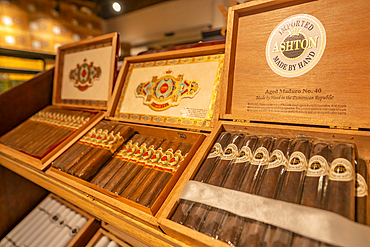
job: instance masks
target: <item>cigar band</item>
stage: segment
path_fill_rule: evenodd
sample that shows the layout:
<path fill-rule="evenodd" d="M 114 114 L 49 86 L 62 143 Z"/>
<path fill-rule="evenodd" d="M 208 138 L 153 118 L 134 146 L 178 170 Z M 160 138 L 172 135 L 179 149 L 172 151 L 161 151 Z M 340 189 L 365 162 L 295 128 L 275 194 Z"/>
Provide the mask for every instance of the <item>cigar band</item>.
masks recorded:
<path fill-rule="evenodd" d="M 286 156 L 284 154 L 281 150 L 276 149 L 271 153 L 268 165 L 267 165 L 266 169 L 269 169 L 281 166 L 287 166 L 288 161 L 287 160 Z"/>
<path fill-rule="evenodd" d="M 81 229 L 77 226 L 73 227 L 68 227 L 70 228 L 69 235 L 73 236 L 77 234 L 80 230 Z"/>
<path fill-rule="evenodd" d="M 113 138 L 109 141 L 108 142 L 107 149 L 109 149 L 112 154 L 116 152 L 117 149 L 121 146 L 124 141 L 124 139 L 120 134 L 120 133 L 119 133 L 114 136 L 113 134 Z"/>
<path fill-rule="evenodd" d="M 137 164 L 144 165 L 146 164 L 148 159 L 151 157 L 154 152 L 155 152 L 154 147 L 152 144 L 143 154 L 138 161 Z"/>
<path fill-rule="evenodd" d="M 366 181 L 363 176 L 359 173 L 356 173 L 355 190 L 356 197 L 364 197 L 368 195 L 368 187 Z"/>
<path fill-rule="evenodd" d="M 327 175 L 328 171 L 328 166 L 329 168 L 327 161 L 323 156 L 319 155 L 314 155 L 314 156 L 310 158 L 309 163 L 307 170 L 307 176 L 316 177 L 324 176 Z"/>
<path fill-rule="evenodd" d="M 137 149 L 130 159 L 129 161 L 131 162 L 135 162 L 147 151 L 146 144 L 147 143 L 143 143 L 139 148 L 140 149 Z"/>
<path fill-rule="evenodd" d="M 49 218 L 50 222 L 54 224 L 59 224 L 59 222 L 61 219 L 61 215 L 58 213 L 56 213 L 49 216 Z"/>
<path fill-rule="evenodd" d="M 173 174 L 174 174 L 180 166 L 183 160 L 184 160 L 184 156 L 182 156 L 181 151 L 178 150 L 174 155 L 169 162 L 169 165 L 168 169 L 164 170 Z"/>
<path fill-rule="evenodd" d="M 81 138 L 80 139 L 78 142 L 82 144 L 85 144 L 86 141 L 87 143 L 96 132 L 96 129 L 94 128 L 88 132 Z"/>
<path fill-rule="evenodd" d="M 249 147 L 245 146 L 243 146 L 238 154 L 237 158 L 235 162 L 236 163 L 242 163 L 250 161 L 248 162 L 250 162 L 252 158 L 252 153 Z"/>
<path fill-rule="evenodd" d="M 159 164 L 165 165 L 169 164 L 170 160 L 174 157 L 173 151 L 174 150 L 170 149 L 166 151 L 158 161 Z"/>
<path fill-rule="evenodd" d="M 222 155 L 221 159 L 224 160 L 231 160 L 235 158 L 236 158 L 236 157 L 238 153 L 238 149 L 236 145 L 232 143 L 228 145 Z"/>
<path fill-rule="evenodd" d="M 287 168 L 287 171 L 296 171 L 298 172 L 307 170 L 307 159 L 305 155 L 302 152 L 298 151 L 294 151 L 290 157 Z"/>
<path fill-rule="evenodd" d="M 132 144 L 132 140 L 131 140 L 127 142 L 116 155 L 115 157 L 117 158 L 121 158 L 122 159 L 128 150 L 131 148 Z"/>
<path fill-rule="evenodd" d="M 222 148 L 220 143 L 215 143 L 210 152 L 211 153 L 209 153 L 207 158 L 212 158 L 216 157 L 221 156 L 222 152 L 221 153 Z"/>
<path fill-rule="evenodd" d="M 97 138 L 92 139 L 91 143 L 89 144 L 94 147 L 98 147 L 100 146 L 102 142 L 106 141 L 108 137 L 108 130 L 105 130 L 101 132 L 95 137 Z"/>
<path fill-rule="evenodd" d="M 354 180 L 354 173 L 352 164 L 346 159 L 342 158 L 337 158 L 331 163 L 329 177 L 330 180 L 339 181 L 351 181 L 353 178 Z"/>
<path fill-rule="evenodd" d="M 255 152 L 253 158 L 251 162 L 252 165 L 263 165 L 267 163 L 268 161 L 269 155 L 269 151 L 264 147 L 259 147 Z"/>
<path fill-rule="evenodd" d="M 128 161 L 139 148 L 138 143 L 139 142 L 135 142 L 122 157 L 121 159 Z"/>
<path fill-rule="evenodd" d="M 155 151 L 146 164 L 145 167 L 150 167 L 150 168 L 155 166 L 158 161 L 163 155 L 162 148 L 159 148 L 159 149 Z"/>

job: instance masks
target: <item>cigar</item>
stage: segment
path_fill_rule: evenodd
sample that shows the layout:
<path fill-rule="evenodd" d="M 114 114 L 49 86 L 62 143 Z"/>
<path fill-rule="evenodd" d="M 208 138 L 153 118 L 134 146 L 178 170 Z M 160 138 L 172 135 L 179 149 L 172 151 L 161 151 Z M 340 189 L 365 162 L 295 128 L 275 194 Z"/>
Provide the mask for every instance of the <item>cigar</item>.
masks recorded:
<path fill-rule="evenodd" d="M 231 137 L 231 132 L 222 132 L 218 138 L 214 145 L 210 151 L 206 159 L 201 166 L 194 179 L 194 181 L 204 182 L 208 182 L 209 178 L 220 159 L 222 155 L 222 151 L 227 148 L 226 147 Z M 195 203 L 194 202 L 181 199 L 178 205 L 171 218 L 171 220 L 180 224 L 184 224 L 190 210 Z"/>
<path fill-rule="evenodd" d="M 239 186 L 243 177 L 244 171 L 248 169 L 253 156 L 258 139 L 257 136 L 246 136 L 243 144 L 240 150 L 237 158 L 232 165 L 229 171 L 229 173 L 225 182 L 223 185 L 224 188 L 236 190 Z M 202 227 L 200 231 L 205 234 L 212 237 L 216 238 L 216 232 L 222 222 L 224 217 L 229 214 L 225 211 L 220 209 L 213 208 L 208 214 Z"/>
<path fill-rule="evenodd" d="M 330 167 L 329 177 L 327 187 L 325 193 L 325 198 L 324 209 L 328 210 L 341 215 L 352 220 L 355 220 L 355 182 L 354 159 L 354 145 L 350 144 L 346 144 L 342 143 L 337 145 L 333 150 L 333 160 Z"/>
<path fill-rule="evenodd" d="M 109 191 L 112 191 L 116 185 L 120 182 L 130 169 L 133 169 L 128 165 L 130 159 L 132 158 L 134 153 L 138 150 L 140 150 L 140 145 L 144 143 L 148 136 L 144 135 L 139 135 L 138 139 L 134 142 L 124 154 L 119 155 L 120 159 L 121 159 L 126 163 L 117 172 L 113 177 L 103 188 Z"/>
<path fill-rule="evenodd" d="M 143 177 L 139 176 L 135 176 L 135 180 L 134 178 L 123 191 L 120 195 L 123 197 L 128 198 L 132 197 L 131 198 L 132 201 L 134 197 L 136 201 L 137 196 L 140 195 L 155 178 L 159 173 L 161 171 L 158 169 L 151 169 L 148 174 L 147 176 Z M 166 152 L 162 153 L 161 151 L 155 153 L 154 159 L 150 159 L 150 161 L 153 167 L 161 162 L 166 161 L 166 160 L 169 156 L 173 156 L 174 150 L 175 150 L 179 147 L 181 143 L 177 141 L 175 141 L 168 145 Z"/>
<path fill-rule="evenodd" d="M 216 186 L 222 186 L 222 183 L 225 178 L 229 168 L 234 161 L 244 140 L 244 134 L 234 134 L 231 139 L 231 143 L 227 146 L 222 157 L 220 161 L 215 168 L 212 174 L 207 183 Z M 184 224 L 184 225 L 189 227 L 195 230 L 199 231 L 200 228 L 211 207 L 200 203 L 195 203 L 193 207 L 191 208 L 188 216 Z"/>
<path fill-rule="evenodd" d="M 307 169 L 308 158 L 310 153 L 310 142 L 308 138 L 295 138 L 291 144 L 289 152 L 290 156 L 288 164 L 283 183 L 277 197 L 278 200 L 294 203 L 300 203 L 304 181 Z M 291 244 L 293 233 L 283 229 L 278 228 L 273 226 L 269 226 L 266 231 L 264 242 L 265 246 L 288 246 Z"/>
<path fill-rule="evenodd" d="M 323 197 L 324 187 L 327 182 L 327 176 L 329 168 L 329 165 L 332 161 L 332 153 L 330 147 L 327 143 L 322 143 L 320 142 L 315 144 L 311 150 L 309 163 L 303 189 L 301 201 L 301 205 L 303 205 L 318 208 L 323 208 Z M 305 246 L 319 246 L 319 241 L 317 241 L 295 234 L 292 242 L 292 246 L 296 247 Z"/>
<path fill-rule="evenodd" d="M 368 197 L 367 172 L 367 166 L 366 162 L 362 159 L 358 158 L 357 160 L 356 158 L 356 182 L 355 189 L 356 201 L 355 199 L 356 209 L 355 214 L 356 222 L 366 225 L 367 223 L 367 201 Z"/>
<path fill-rule="evenodd" d="M 149 187 L 142 191 L 139 190 L 139 188 L 135 191 L 133 195 L 138 191 L 138 196 L 133 196 L 132 200 L 137 202 L 147 207 L 151 207 L 154 203 L 165 187 L 181 165 L 182 165 L 183 161 L 192 147 L 192 143 L 183 142 L 178 148 L 172 157 L 167 157 L 167 163 L 163 164 L 165 166 L 160 168 L 160 172 L 154 180 L 149 186 Z"/>
<path fill-rule="evenodd" d="M 94 179 L 92 182 L 93 183 L 102 188 L 108 183 L 117 172 L 126 162 L 121 162 L 121 160 L 116 158 L 111 160 L 98 174 Z M 137 159 L 139 159 L 147 150 L 158 138 L 152 137 L 148 137 L 143 144 L 141 144 L 140 148 L 133 154 L 133 158 L 129 161 L 127 165 L 129 166 L 131 164 L 136 164 Z"/>
<path fill-rule="evenodd" d="M 96 134 L 96 130 L 99 129 L 103 129 L 107 122 L 101 121 L 92 129 L 83 136 L 79 141 L 74 144 L 57 158 L 56 160 L 52 162 L 52 166 L 55 168 L 60 170 L 67 164 L 78 154 L 86 147 L 84 143 L 86 139 L 87 140 L 90 140 L 93 135 Z"/>
<path fill-rule="evenodd" d="M 134 134 L 120 149 L 118 153 L 113 157 L 113 159 L 108 162 L 108 164 L 113 163 L 111 164 L 116 164 L 124 166 L 127 162 L 126 156 L 128 158 L 127 153 L 138 139 L 142 138 L 142 135 L 138 134 Z M 105 174 L 101 174 L 101 177 L 97 175 L 91 182 L 92 183 L 96 185 L 97 185 L 97 183 L 101 178 L 105 176 Z M 125 156 L 125 160 L 121 158 Z M 118 171 L 114 171 L 117 173 L 120 169 Z"/>
<path fill-rule="evenodd" d="M 163 154 L 163 150 L 166 150 L 170 145 L 172 141 L 170 140 L 166 140 L 155 148 L 149 150 L 148 154 L 146 154 L 145 160 L 139 160 L 140 166 L 132 166 L 130 169 L 120 181 L 113 189 L 112 191 L 122 196 L 125 189 L 129 193 L 131 193 L 141 182 L 145 183 L 145 178 L 148 174 L 154 167 L 155 164 Z M 127 185 L 132 187 L 131 189 L 127 189 Z"/>
<path fill-rule="evenodd" d="M 93 132 L 89 138 L 90 139 L 87 139 L 81 138 L 79 142 L 83 142 L 85 148 L 78 153 L 76 153 L 75 157 L 67 164 L 62 167 L 62 171 L 72 174 L 77 170 L 78 170 L 80 165 L 81 167 L 83 164 L 78 162 L 84 157 L 84 156 L 94 149 L 94 145 L 97 145 L 98 141 L 99 140 L 107 137 L 108 133 L 116 127 L 116 124 L 108 124 L 110 125 L 106 125 L 104 129 L 100 129 L 96 131 L 93 130 Z"/>
<path fill-rule="evenodd" d="M 277 140 L 273 149 L 272 150 L 268 164 L 263 172 L 261 176 L 261 181 L 256 191 L 257 195 L 269 198 L 276 198 L 277 193 L 280 187 L 287 164 L 288 150 L 290 143 L 290 139 L 283 137 Z M 241 247 L 249 243 L 252 246 L 258 246 L 262 243 L 265 232 L 267 226 L 264 223 L 253 220 L 242 220 L 245 222 L 242 223 L 243 229 L 240 235 L 238 243 Z M 238 232 L 236 228 L 233 234 L 229 237 L 222 237 L 227 242 L 236 243 L 237 235 Z M 223 228 L 223 235 L 228 236 L 227 229 Z"/>
<path fill-rule="evenodd" d="M 89 181 L 95 174 L 104 164 L 108 160 L 111 158 L 116 151 L 122 144 L 124 142 L 128 139 L 133 135 L 134 131 L 131 127 L 125 126 L 120 126 L 114 129 L 118 133 L 114 135 L 112 130 L 110 135 L 110 139 L 105 143 L 103 144 L 103 148 L 98 149 L 98 150 L 94 155 L 89 157 L 89 155 L 85 156 L 80 162 L 86 164 L 75 172 L 75 176 L 76 176 L 87 181 Z"/>

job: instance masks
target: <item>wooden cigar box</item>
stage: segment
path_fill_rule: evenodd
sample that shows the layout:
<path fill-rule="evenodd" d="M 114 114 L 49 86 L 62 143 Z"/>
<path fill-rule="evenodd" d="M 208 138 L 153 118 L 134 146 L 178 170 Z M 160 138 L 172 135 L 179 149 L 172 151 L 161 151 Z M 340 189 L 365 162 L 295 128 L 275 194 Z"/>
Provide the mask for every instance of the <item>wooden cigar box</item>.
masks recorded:
<path fill-rule="evenodd" d="M 187 165 L 202 144 L 207 135 L 215 125 L 218 119 L 217 95 L 224 53 L 224 44 L 218 44 L 186 49 L 125 58 L 123 65 L 119 73 L 113 96 L 110 101 L 109 115 L 104 120 L 111 121 L 118 121 L 124 125 L 129 126 L 137 133 L 175 141 L 188 142 L 192 147 L 177 170 L 174 170 L 173 175 L 151 206 L 147 207 L 99 187 L 89 182 L 52 167 L 46 171 L 47 175 L 59 180 L 92 197 L 94 200 L 109 206 L 157 229 L 157 220 L 156 216 L 163 208 L 166 203 L 167 196 L 180 178 Z M 152 83 L 160 96 L 150 95 L 150 89 L 147 88 L 148 95 L 141 95 L 146 90 L 142 90 L 143 84 Z M 154 83 L 162 84 L 157 87 Z"/>
<path fill-rule="evenodd" d="M 70 236 L 66 242 L 65 246 L 72 247 L 85 246 L 92 237 L 98 230 L 100 225 L 98 221 L 96 221 L 94 217 L 57 196 L 53 194 L 49 194 L 45 199 L 11 231 L 8 234 L 2 241 L 12 242 L 16 244 L 22 244 L 26 243 L 27 239 L 33 239 L 32 244 L 42 240 L 37 239 L 37 237 L 32 235 L 43 229 L 44 231 L 38 234 L 45 234 L 43 232 L 47 232 L 57 238 L 61 236 L 62 232 Z M 61 211 L 51 211 L 51 208 L 47 206 L 46 201 L 52 199 L 67 207 L 63 209 L 70 209 L 69 213 L 64 213 Z M 31 225 L 34 225 L 38 227 L 32 231 L 20 230 Z M 46 222 L 41 222 L 41 219 L 46 219 L 44 220 L 53 222 L 46 227 L 44 227 Z M 49 228 L 54 224 L 59 225 L 53 229 Z M 23 235 L 29 237 L 25 239 L 21 239 Z M 72 216 L 68 216 L 68 214 L 72 215 L 72 212 L 77 213 Z M 49 239 L 49 241 L 53 241 L 53 239 Z M 68 225 L 71 223 L 75 225 Z M 81 216 L 77 216 L 78 213 Z M 77 217 L 74 220 L 73 217 Z M 36 209 L 39 213 L 37 214 Z"/>
<path fill-rule="evenodd" d="M 85 128 L 90 128 L 103 118 L 104 113 L 108 110 L 108 100 L 113 91 L 114 82 L 116 78 L 118 50 L 117 42 L 119 41 L 117 33 L 112 33 L 74 43 L 61 46 L 56 57 L 56 63 L 53 82 L 52 104 L 45 108 L 27 107 L 33 109 L 25 111 L 18 108 L 26 107 L 19 104 L 32 104 L 36 103 L 39 107 L 46 106 L 39 98 L 45 99 L 44 96 L 37 97 L 29 96 L 30 92 L 23 91 L 24 95 L 13 95 L 19 97 L 20 102 L 16 104 L 12 104 L 12 111 L 21 112 L 22 116 L 18 116 L 6 131 L 8 131 L 20 124 L 29 117 L 41 116 L 34 113 L 41 114 L 42 110 L 46 111 L 51 108 L 71 111 L 75 110 L 79 110 L 85 113 L 93 113 L 90 117 L 83 118 L 78 116 L 74 118 L 67 118 L 69 114 L 51 115 L 43 115 L 43 121 L 47 120 L 48 125 L 53 125 L 74 126 L 72 133 L 54 143 L 47 145 L 51 140 L 46 138 L 43 140 L 31 140 L 27 142 L 42 149 L 39 153 L 31 153 L 23 147 L 15 145 L 8 145 L 4 142 L 0 144 L 0 151 L 29 164 L 34 167 L 41 170 L 45 170 L 55 158 L 76 140 L 82 136 Z M 48 90 L 37 93 L 49 93 L 49 86 L 40 87 L 34 83 L 43 84 L 48 83 L 53 75 L 53 70 L 40 74 L 31 80 L 29 84 L 35 84 L 34 88 L 48 89 Z M 21 89 L 33 91 L 33 87 L 30 88 L 22 85 Z M 4 107 L 4 113 L 9 114 L 9 112 Z M 12 95 L 12 92 L 6 92 L 6 94 Z M 13 120 L 13 115 L 8 117 Z M 45 144 L 45 149 L 41 148 Z"/>
<path fill-rule="evenodd" d="M 358 1 L 353 5 L 345 1 L 280 1 L 260 0 L 229 7 L 224 69 L 221 84 L 222 90 L 220 120 L 185 171 L 181 178 L 169 195 L 165 209 L 161 210 L 158 221 L 161 229 L 168 235 L 192 246 L 231 246 L 226 243 L 172 221 L 170 219 L 178 204 L 178 199 L 187 181 L 193 179 L 201 164 L 206 158 L 217 138 L 222 131 L 242 130 L 248 133 L 290 136 L 303 135 L 314 138 L 320 138 L 330 142 L 341 141 L 355 144 L 359 156 L 366 160 L 370 158 L 369 146 L 370 142 L 369 122 L 366 116 L 370 109 L 366 101 L 369 88 L 367 84 L 369 77 L 367 69 L 368 62 L 366 50 L 369 44 L 368 40 L 353 42 L 353 37 L 366 36 L 367 28 L 358 27 L 359 22 L 365 21 L 370 5 L 367 1 Z M 367 213 L 370 208 L 367 202 Z M 293 49 L 297 53 L 290 53 Z"/>
<path fill-rule="evenodd" d="M 105 236 L 110 240 L 115 242 L 119 245 L 123 247 L 128 246 L 134 246 L 145 247 L 149 245 L 147 245 L 126 233 L 105 222 L 101 222 L 101 227 L 96 233 L 86 246 L 88 247 L 92 247 L 96 245 L 103 236 Z"/>

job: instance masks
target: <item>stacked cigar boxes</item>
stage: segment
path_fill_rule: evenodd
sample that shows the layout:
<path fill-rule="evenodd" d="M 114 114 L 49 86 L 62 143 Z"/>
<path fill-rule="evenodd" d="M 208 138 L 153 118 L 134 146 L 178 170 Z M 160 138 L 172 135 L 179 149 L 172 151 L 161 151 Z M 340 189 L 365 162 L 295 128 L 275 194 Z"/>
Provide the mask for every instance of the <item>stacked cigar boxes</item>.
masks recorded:
<path fill-rule="evenodd" d="M 103 118 L 104 113 L 108 108 L 108 100 L 111 96 L 116 75 L 118 56 L 118 33 L 113 33 L 60 47 L 57 56 L 54 76 L 52 104 L 39 111 L 22 123 L 1 137 L 0 146 L 2 152 L 41 170 L 47 169 L 52 161 L 57 157 L 72 143 L 83 135 L 85 128 L 90 128 Z M 36 80 L 42 80 L 44 75 L 40 75 Z"/>
<path fill-rule="evenodd" d="M 163 209 L 167 196 L 182 174 L 207 135 L 218 120 L 218 109 L 217 100 L 224 55 L 224 44 L 219 44 L 188 49 L 125 58 L 117 79 L 113 95 L 109 103 L 108 116 L 98 123 L 68 149 L 52 162 L 52 166 L 46 171 L 47 175 L 91 196 L 95 200 L 119 211 L 128 214 L 150 226 L 158 226 L 157 219 L 158 212 Z M 115 143 L 110 145 L 111 140 Z"/>
<path fill-rule="evenodd" d="M 220 120 L 197 154 L 197 163 L 190 164 L 179 182 L 169 196 L 168 205 L 159 218 L 159 225 L 167 234 L 193 246 L 309 246 L 327 246 L 323 243 L 339 246 L 364 246 L 368 245 L 369 206 L 367 192 L 370 135 L 367 114 L 370 109 L 367 102 L 369 71 L 362 68 L 368 63 L 367 54 L 368 40 L 354 41 L 353 37 L 364 37 L 369 30 L 357 24 L 365 22 L 370 6 L 366 1 L 358 1 L 354 4 L 344 1 L 320 1 L 254 1 L 234 6 L 229 9 L 224 71 L 221 83 L 222 89 Z"/>

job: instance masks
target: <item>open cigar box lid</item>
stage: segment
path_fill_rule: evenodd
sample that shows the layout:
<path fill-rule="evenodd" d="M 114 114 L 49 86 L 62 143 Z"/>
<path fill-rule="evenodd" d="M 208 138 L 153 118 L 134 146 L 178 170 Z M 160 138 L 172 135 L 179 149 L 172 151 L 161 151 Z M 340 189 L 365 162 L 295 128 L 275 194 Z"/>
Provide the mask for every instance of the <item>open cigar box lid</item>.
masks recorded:
<path fill-rule="evenodd" d="M 370 10 L 370 4 L 365 0 L 356 1 L 356 4 L 342 0 L 293 1 L 254 1 L 234 6 L 229 9 L 224 70 L 222 82 L 222 100 L 220 117 L 224 119 L 331 126 L 358 128 L 370 128 L 370 122 L 366 113 L 370 113 L 369 95 L 370 63 L 368 50 L 370 42 L 367 38 L 370 27 L 370 20 L 367 16 Z"/>
<path fill-rule="evenodd" d="M 219 117 L 217 101 L 220 79 L 223 65 L 224 53 L 224 44 L 218 44 L 194 48 L 171 51 L 125 58 L 124 62 L 118 76 L 117 83 L 112 99 L 111 107 L 109 111 L 109 118 L 115 120 L 171 127 L 200 130 L 208 130 L 214 126 Z"/>
<path fill-rule="evenodd" d="M 93 38 L 84 40 L 80 42 L 69 44 L 59 47 L 56 58 L 56 62 L 54 78 L 53 97 L 53 105 L 103 110 L 108 110 L 108 100 L 112 93 L 117 70 L 118 52 L 118 33 L 112 33 Z"/>

